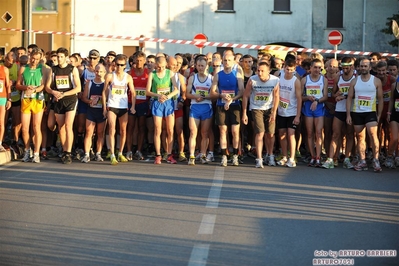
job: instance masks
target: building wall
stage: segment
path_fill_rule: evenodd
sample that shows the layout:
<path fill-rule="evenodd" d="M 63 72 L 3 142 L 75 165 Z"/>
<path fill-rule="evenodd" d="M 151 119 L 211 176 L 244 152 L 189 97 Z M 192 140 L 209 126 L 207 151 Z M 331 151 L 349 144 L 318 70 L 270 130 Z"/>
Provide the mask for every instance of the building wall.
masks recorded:
<path fill-rule="evenodd" d="M 387 43 L 394 38 L 380 31 L 386 27 L 387 18 L 398 12 L 398 0 L 344 0 L 344 24 L 342 29 L 338 29 L 343 35 L 343 42 L 337 49 L 344 50 L 349 50 L 362 51 L 363 47 L 363 4 L 366 3 L 365 38 L 364 51 L 371 51 L 396 53 L 398 50 Z M 313 33 L 312 42 L 314 48 L 323 48 L 332 49 L 333 47 L 328 42 L 328 35 L 330 31 L 335 29 L 326 28 L 327 8 L 327 0 L 313 0 Z"/>
<path fill-rule="evenodd" d="M 2 19 L 0 19 L 0 28 L 22 28 L 22 21 L 21 17 L 22 11 L 22 5 L 21 0 L 0 0 L 0 17 L 7 11 L 14 17 L 7 23 Z M 22 46 L 22 32 L 6 31 L 0 31 L 0 47 L 5 47 L 7 53 L 12 47 L 17 46 Z"/>

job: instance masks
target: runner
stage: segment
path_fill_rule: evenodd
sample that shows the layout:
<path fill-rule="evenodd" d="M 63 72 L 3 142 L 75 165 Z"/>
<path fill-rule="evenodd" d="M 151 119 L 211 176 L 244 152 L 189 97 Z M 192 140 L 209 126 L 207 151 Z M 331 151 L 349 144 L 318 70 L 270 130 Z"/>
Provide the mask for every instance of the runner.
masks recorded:
<path fill-rule="evenodd" d="M 251 77 L 250 78 L 247 84 L 243 99 L 243 111 L 242 120 L 245 125 L 248 124 L 247 110 L 248 100 L 250 101 L 249 109 L 251 111 L 254 123 L 256 150 L 257 154 L 256 163 L 256 168 L 263 168 L 262 154 L 263 150 L 263 139 L 266 135 L 265 142 L 266 140 L 266 151 L 269 159 L 268 164 L 270 166 L 274 166 L 276 165 L 273 152 L 275 138 L 274 134 L 275 130 L 275 123 L 278 105 L 280 100 L 279 91 L 279 79 L 275 76 L 270 74 L 270 65 L 268 61 L 261 61 L 258 65 L 258 74 Z"/>
<path fill-rule="evenodd" d="M 126 130 L 128 119 L 128 95 L 127 90 L 130 89 L 132 104 L 130 111 L 132 114 L 136 114 L 135 105 L 136 94 L 134 89 L 133 80 L 130 74 L 124 72 L 128 60 L 125 55 L 120 54 L 116 56 L 114 61 L 116 68 L 115 72 L 109 73 L 105 76 L 104 88 L 102 93 L 103 109 L 103 113 L 104 117 L 107 117 L 109 130 L 111 159 L 111 165 L 115 165 L 119 162 L 126 162 L 128 161 L 122 153 L 123 152 L 126 140 Z M 115 144 L 116 122 L 117 117 L 118 118 L 120 134 L 120 148 L 117 160 L 115 156 Z"/>
<path fill-rule="evenodd" d="M 11 86 L 9 74 L 9 70 L 6 66 L 0 65 L 0 152 L 3 152 L 7 150 L 3 147 L 2 142 L 4 136 L 5 128 L 6 120 L 5 122 L 6 114 L 6 110 L 10 109 L 11 107 Z"/>
<path fill-rule="evenodd" d="M 205 58 L 199 57 L 196 61 L 196 68 L 198 72 L 189 78 L 187 88 L 187 99 L 191 99 L 191 104 L 189 122 L 190 131 L 189 146 L 189 158 L 188 165 L 195 165 L 195 152 L 196 142 L 199 126 L 201 131 L 201 146 L 200 152 L 201 154 L 200 159 L 202 164 L 206 164 L 210 162 L 210 159 L 205 156 L 209 145 L 209 129 L 212 124 L 213 111 L 210 90 L 212 83 L 212 74 L 206 74 L 207 62 Z"/>
<path fill-rule="evenodd" d="M 16 88 L 22 91 L 21 110 L 22 134 L 25 150 L 24 156 L 22 160 L 24 162 L 30 161 L 30 143 L 31 141 L 30 132 L 31 125 L 33 129 L 34 154 L 32 162 L 40 163 L 40 158 L 39 154 L 42 140 L 41 124 L 44 106 L 44 99 L 43 88 L 44 90 L 43 78 L 42 65 L 39 64 L 43 54 L 41 50 L 37 48 L 31 48 L 30 55 L 29 64 L 21 67 L 18 73 L 18 79 L 16 84 Z M 32 120 L 32 125 L 31 124 L 31 118 Z"/>
<path fill-rule="evenodd" d="M 373 155 L 373 167 L 375 172 L 382 172 L 378 158 L 379 152 L 379 142 L 377 134 L 377 126 L 384 106 L 381 103 L 376 109 L 376 101 L 383 103 L 383 97 L 381 80 L 370 74 L 371 67 L 369 59 L 362 59 L 360 62 L 359 76 L 351 81 L 346 104 L 346 112 L 347 116 L 346 120 L 349 125 L 353 123 L 357 138 L 357 147 L 360 154 L 360 160 L 354 168 L 355 171 L 369 170 L 365 160 L 366 143 L 365 142 L 365 127 L 370 137 Z M 352 101 L 353 99 L 353 107 L 351 110 Z"/>
<path fill-rule="evenodd" d="M 167 135 L 166 138 L 166 151 L 168 155 L 167 160 L 168 163 L 175 164 L 176 162 L 172 154 L 173 143 L 174 113 L 174 106 L 173 97 L 178 94 L 178 89 L 175 80 L 173 72 L 166 68 L 167 63 L 165 57 L 161 56 L 156 57 L 155 72 L 149 73 L 148 82 L 146 88 L 146 96 L 154 97 L 151 110 L 153 115 L 154 125 L 154 143 L 156 155 L 154 164 L 161 164 L 162 157 L 161 154 L 161 143 L 162 119 L 165 119 Z"/>
<path fill-rule="evenodd" d="M 102 148 L 104 143 L 104 137 L 105 125 L 106 119 L 103 114 L 103 110 L 102 91 L 103 93 L 106 71 L 104 65 L 98 64 L 95 68 L 96 77 L 92 80 L 86 83 L 82 97 L 83 101 L 88 104 L 87 116 L 86 123 L 86 132 L 84 142 L 85 154 L 81 161 L 83 163 L 88 163 L 90 160 L 90 152 L 92 145 L 92 138 L 95 130 L 97 138 L 96 145 L 96 150 L 95 161 L 104 161 L 101 155 Z"/>
<path fill-rule="evenodd" d="M 59 135 L 63 150 L 63 154 L 60 160 L 65 164 L 70 164 L 72 161 L 71 153 L 73 144 L 74 136 L 73 127 L 77 106 L 77 93 L 81 92 L 81 87 L 78 69 L 72 65 L 68 64 L 66 60 L 69 54 L 68 50 L 65 48 L 58 48 L 56 52 L 59 64 L 53 67 L 51 77 L 47 80 L 46 91 L 54 96 L 55 101 L 54 104 L 54 110 L 55 116 L 58 126 Z"/>
<path fill-rule="evenodd" d="M 399 85 L 396 81 L 396 83 L 392 84 L 392 90 L 390 96 L 389 108 L 387 114 L 387 120 L 390 126 L 390 139 L 388 152 L 388 156 L 385 162 L 385 166 L 388 168 L 395 168 L 399 166 L 399 155 L 397 152 L 398 145 L 399 125 Z M 394 160 L 393 157 L 396 151 L 395 158 Z"/>

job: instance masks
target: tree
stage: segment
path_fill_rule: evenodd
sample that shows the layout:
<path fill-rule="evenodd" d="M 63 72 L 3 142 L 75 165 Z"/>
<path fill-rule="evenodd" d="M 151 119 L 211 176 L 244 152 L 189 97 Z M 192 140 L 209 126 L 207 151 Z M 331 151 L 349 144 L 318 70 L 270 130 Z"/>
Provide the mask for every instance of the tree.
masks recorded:
<path fill-rule="evenodd" d="M 399 41 L 394 37 L 392 29 L 392 20 L 395 20 L 399 25 L 399 14 L 393 14 L 393 16 L 387 18 L 388 22 L 386 22 L 386 26 L 388 26 L 380 31 L 383 32 L 383 33 L 391 35 L 395 39 L 389 42 L 390 45 L 394 47 L 398 47 Z"/>

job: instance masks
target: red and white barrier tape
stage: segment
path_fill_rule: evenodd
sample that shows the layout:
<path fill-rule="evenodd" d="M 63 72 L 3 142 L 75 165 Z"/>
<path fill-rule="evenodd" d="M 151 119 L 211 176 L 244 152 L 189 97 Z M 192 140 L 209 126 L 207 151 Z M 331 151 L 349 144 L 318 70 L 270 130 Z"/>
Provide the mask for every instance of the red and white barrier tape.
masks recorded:
<path fill-rule="evenodd" d="M 273 45 L 263 45 L 243 44 L 239 44 L 219 42 L 205 42 L 197 41 L 156 38 L 136 37 L 116 35 L 91 34 L 66 32 L 54 31 L 32 30 L 17 29 L 11 28 L 0 28 L 0 30 L 4 31 L 27 32 L 46 34 L 63 35 L 75 36 L 82 37 L 90 37 L 103 38 L 125 40 L 132 40 L 150 42 L 155 42 L 176 44 L 197 45 L 203 44 L 204 46 L 217 47 L 235 48 L 248 49 L 263 50 L 286 51 L 304 52 L 311 53 L 337 54 L 348 55 L 362 55 L 367 56 L 372 52 L 352 51 L 343 50 L 321 49 L 305 48 L 285 47 Z M 394 57 L 398 57 L 398 54 L 386 53 L 381 53 L 381 56 Z"/>

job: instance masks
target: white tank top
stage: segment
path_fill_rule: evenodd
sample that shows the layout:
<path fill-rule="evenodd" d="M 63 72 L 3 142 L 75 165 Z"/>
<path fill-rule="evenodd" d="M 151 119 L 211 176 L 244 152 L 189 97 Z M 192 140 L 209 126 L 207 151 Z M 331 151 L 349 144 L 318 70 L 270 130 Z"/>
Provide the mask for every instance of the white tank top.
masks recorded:
<path fill-rule="evenodd" d="M 255 75 L 249 78 L 252 82 L 252 91 L 250 97 L 250 105 L 249 110 L 267 110 L 272 108 L 273 104 L 273 91 L 276 86 L 279 82 L 279 78 L 273 75 L 269 75 L 269 79 L 265 82 L 261 81 L 258 75 Z"/>
<path fill-rule="evenodd" d="M 200 82 L 200 81 L 198 78 L 198 74 L 195 74 L 194 77 L 192 89 L 192 94 L 195 94 L 205 96 L 209 96 L 212 83 L 212 75 L 210 74 L 208 74 L 206 79 L 204 82 Z M 198 102 L 194 99 L 192 99 L 191 102 L 192 106 L 194 104 L 211 104 L 211 100 L 207 99 L 202 101 L 203 102 Z"/>
<path fill-rule="evenodd" d="M 113 81 L 109 89 L 108 103 L 107 106 L 110 107 L 121 109 L 127 109 L 128 107 L 127 84 L 127 73 L 124 73 L 122 80 L 118 80 L 117 76 L 115 72 L 113 72 Z"/>
<path fill-rule="evenodd" d="M 370 112 L 375 112 L 376 110 L 376 96 L 377 92 L 376 87 L 374 83 L 374 76 L 372 74 L 367 82 L 362 81 L 361 76 L 358 76 L 354 88 L 354 93 L 355 95 L 353 103 L 353 112 L 359 113 Z"/>
<path fill-rule="evenodd" d="M 340 75 L 337 85 L 340 92 L 341 90 L 343 96 L 347 96 L 348 94 L 349 89 L 351 80 L 352 80 L 357 76 L 353 75 L 349 80 L 344 80 L 342 75 Z M 337 102 L 335 111 L 340 112 L 346 112 L 346 98 L 342 100 Z"/>
<path fill-rule="evenodd" d="M 284 74 L 282 74 L 280 78 L 280 100 L 278 108 L 278 115 L 285 117 L 296 116 L 297 114 L 297 100 L 295 88 L 295 82 L 298 78 L 294 75 L 290 80 L 285 79 Z"/>
<path fill-rule="evenodd" d="M 317 99 L 319 99 L 323 97 L 324 80 L 324 76 L 320 75 L 318 80 L 316 81 L 312 81 L 309 75 L 306 76 L 305 91 L 305 95 L 308 96 L 313 96 Z"/>
<path fill-rule="evenodd" d="M 180 100 L 181 92 L 181 85 L 179 77 L 179 73 L 175 73 L 175 79 L 178 90 L 177 96 L 176 94 L 173 98 L 174 103 L 174 107 L 175 109 L 173 110 L 178 110 L 178 101 Z"/>

